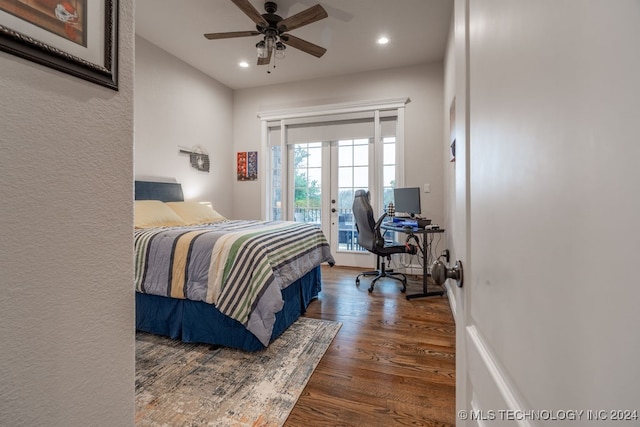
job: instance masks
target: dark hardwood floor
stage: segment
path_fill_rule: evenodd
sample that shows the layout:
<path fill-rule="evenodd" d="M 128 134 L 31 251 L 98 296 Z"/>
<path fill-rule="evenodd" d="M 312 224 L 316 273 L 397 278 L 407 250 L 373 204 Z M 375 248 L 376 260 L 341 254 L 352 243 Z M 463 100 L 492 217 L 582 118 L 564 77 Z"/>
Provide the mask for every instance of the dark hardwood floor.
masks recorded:
<path fill-rule="evenodd" d="M 389 279 L 379 280 L 373 293 L 368 294 L 369 278 L 364 278 L 358 288 L 354 281 L 359 269 L 323 266 L 323 289 L 318 300 L 312 302 L 304 316 L 343 322 L 341 329 L 314 372 L 285 425 L 305 427 L 326 426 L 455 426 L 455 326 L 447 297 L 433 297 L 408 301 L 401 292 L 399 282 Z M 409 283 L 407 294 L 421 292 L 421 282 L 414 278 Z"/>

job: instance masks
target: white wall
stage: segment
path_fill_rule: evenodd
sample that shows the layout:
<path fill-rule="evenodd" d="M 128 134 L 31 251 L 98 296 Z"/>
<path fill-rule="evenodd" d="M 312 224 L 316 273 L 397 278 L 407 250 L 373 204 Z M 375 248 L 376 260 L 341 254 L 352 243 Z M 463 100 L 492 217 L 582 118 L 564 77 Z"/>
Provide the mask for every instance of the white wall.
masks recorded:
<path fill-rule="evenodd" d="M 423 214 L 438 223 L 444 222 L 443 171 L 442 159 L 443 117 L 443 63 L 436 63 L 417 66 L 356 74 L 330 78 L 240 90 L 234 92 L 234 151 L 259 151 L 259 156 L 267 154 L 261 152 L 261 129 L 257 113 L 281 109 L 357 101 L 409 97 L 412 101 L 406 106 L 405 131 L 405 186 L 421 186 L 425 183 L 431 183 L 431 194 L 422 193 Z M 259 171 L 260 179 L 254 182 L 234 182 L 233 188 L 234 196 L 233 215 L 237 218 L 260 218 L 260 191 L 263 185 L 264 171 Z"/>
<path fill-rule="evenodd" d="M 160 177 L 173 178 L 183 185 L 185 200 L 210 201 L 221 214 L 230 217 L 232 213 L 232 181 L 234 170 L 232 116 L 233 95 L 232 90 L 140 37 L 136 35 L 135 106 L 135 176 L 139 178 Z M 200 172 L 190 166 L 188 155 L 178 153 L 181 147 L 189 149 L 197 145 L 203 147 L 210 155 L 210 173 Z"/>
<path fill-rule="evenodd" d="M 640 148 L 636 123 L 640 113 L 640 59 L 637 42 L 640 38 L 640 3 L 636 0 L 619 0 L 614 5 L 596 0 L 532 2 L 527 0 L 470 1 L 470 71 L 471 249 L 472 274 L 465 286 L 470 317 L 488 354 L 498 362 L 502 377 L 492 386 L 520 397 L 514 404 L 525 409 L 637 410 L 639 400 L 640 321 L 639 296 L 635 268 L 640 258 L 640 201 L 638 193 Z M 483 391 L 493 387 L 482 380 L 483 374 L 476 366 L 470 374 L 479 409 L 495 409 Z M 556 425 L 541 420 L 538 425 Z M 586 425 L 584 421 L 566 425 Z"/>
<path fill-rule="evenodd" d="M 0 426 L 119 426 L 134 425 L 134 327 L 132 214 L 133 78 L 133 0 L 119 0 L 119 92 L 113 91 L 0 51 L 0 182 L 0 215 L 2 235 L 0 241 L 2 290 L 0 299 Z"/>

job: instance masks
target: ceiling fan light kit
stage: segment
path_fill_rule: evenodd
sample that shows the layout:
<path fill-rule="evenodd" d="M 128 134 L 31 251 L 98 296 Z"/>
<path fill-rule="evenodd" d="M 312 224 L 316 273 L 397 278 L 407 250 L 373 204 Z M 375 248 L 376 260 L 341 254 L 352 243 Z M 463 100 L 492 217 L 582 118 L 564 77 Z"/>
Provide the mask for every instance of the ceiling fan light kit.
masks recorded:
<path fill-rule="evenodd" d="M 262 40 L 256 44 L 257 52 L 257 57 L 260 58 L 266 58 L 267 56 L 267 51 L 266 44 L 264 40 Z"/>
<path fill-rule="evenodd" d="M 282 42 L 278 41 L 275 46 L 275 58 L 278 59 L 284 59 L 285 55 L 284 50 L 285 52 L 286 47 Z"/>
<path fill-rule="evenodd" d="M 248 0 L 230 0 L 256 24 L 256 31 L 245 31 L 214 33 L 208 33 L 203 36 L 210 40 L 262 35 L 263 39 L 256 44 L 257 65 L 267 65 L 271 63 L 272 56 L 276 59 L 284 59 L 286 46 L 292 47 L 319 58 L 324 55 L 327 49 L 289 34 L 288 31 L 293 30 L 328 17 L 327 13 L 323 7 L 318 4 L 289 17 L 285 18 L 275 14 L 277 10 L 277 4 L 269 1 L 264 4 L 266 14 L 260 14 Z"/>

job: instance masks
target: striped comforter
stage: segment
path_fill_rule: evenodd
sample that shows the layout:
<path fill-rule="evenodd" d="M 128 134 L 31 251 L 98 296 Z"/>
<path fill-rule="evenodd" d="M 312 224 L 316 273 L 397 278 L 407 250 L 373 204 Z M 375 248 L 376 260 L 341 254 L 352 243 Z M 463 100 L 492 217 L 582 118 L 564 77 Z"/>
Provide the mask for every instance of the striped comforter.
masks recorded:
<path fill-rule="evenodd" d="M 282 309 L 283 303 L 281 290 L 323 262 L 334 263 L 327 240 L 319 229 L 310 224 L 278 221 L 225 221 L 217 223 L 197 226 L 135 229 L 135 289 L 139 292 L 175 298 L 195 300 L 213 304 L 224 314 L 242 323 L 266 346 L 270 338 L 276 313 Z"/>

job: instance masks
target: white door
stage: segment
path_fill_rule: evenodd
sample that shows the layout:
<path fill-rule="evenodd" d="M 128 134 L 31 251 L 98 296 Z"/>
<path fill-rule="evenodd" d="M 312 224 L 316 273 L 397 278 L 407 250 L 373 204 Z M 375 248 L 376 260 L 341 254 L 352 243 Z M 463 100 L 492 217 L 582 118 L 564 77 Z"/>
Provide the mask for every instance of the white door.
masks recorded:
<path fill-rule="evenodd" d="M 507 419 L 502 411 L 513 410 L 518 398 L 512 394 L 512 388 L 506 385 L 502 363 L 487 343 L 484 333 L 491 328 L 491 321 L 475 315 L 479 311 L 498 313 L 501 309 L 477 294 L 481 292 L 476 279 L 476 254 L 492 247 L 490 239 L 473 241 L 476 222 L 473 202 L 475 198 L 472 168 L 477 166 L 474 162 L 474 135 L 472 131 L 473 111 L 470 107 L 472 91 L 470 87 L 469 54 L 470 35 L 469 30 L 471 0 L 455 0 L 455 136 L 456 140 L 454 198 L 451 231 L 453 235 L 454 258 L 463 264 L 463 287 L 457 287 L 455 281 L 449 281 L 454 295 L 454 314 L 456 318 L 456 408 L 457 426 L 482 426 L 489 422 L 493 425 L 509 426 L 516 425 L 528 426 L 528 420 Z"/>
<path fill-rule="evenodd" d="M 636 118 L 640 116 L 639 92 L 640 58 L 637 44 L 640 39 L 640 1 L 618 0 L 615 5 L 597 0 L 572 0 L 561 2 L 533 2 L 526 0 L 455 0 L 456 83 L 456 215 L 453 221 L 455 256 L 463 261 L 465 275 L 464 288 L 454 289 L 457 339 L 457 384 L 458 426 L 563 426 L 639 424 L 640 340 L 636 325 L 640 324 L 640 288 L 635 283 L 634 268 L 640 258 L 640 198 L 635 196 L 640 178 Z"/>
<path fill-rule="evenodd" d="M 375 264 L 375 257 L 358 244 L 358 233 L 354 219 L 352 208 L 355 192 L 360 189 L 368 190 L 376 187 L 371 180 L 372 175 L 370 164 L 373 157 L 370 152 L 373 148 L 368 139 L 334 141 L 330 145 L 330 169 L 331 173 L 330 188 L 330 232 L 333 254 L 338 265 L 372 268 Z"/>
<path fill-rule="evenodd" d="M 289 196 L 291 216 L 294 220 L 315 224 L 322 229 L 329 240 L 337 265 L 364 267 L 373 267 L 376 258 L 358 244 L 357 239 L 358 233 L 353 219 L 352 206 L 355 191 L 359 189 L 367 190 L 372 187 L 370 180 L 371 173 L 370 156 L 371 145 L 369 139 L 357 139 L 340 141 L 291 144 L 289 148 L 289 164 L 293 166 L 289 175 L 291 192 Z"/>
<path fill-rule="evenodd" d="M 473 180 L 474 170 L 478 165 L 473 156 L 478 154 L 474 139 L 477 134 L 472 132 L 474 110 L 470 109 L 473 91 L 470 85 L 471 77 L 469 69 L 470 19 L 470 9 L 474 7 L 472 0 L 455 0 L 455 125 L 456 147 L 453 223 L 451 227 L 455 259 L 461 261 L 463 268 L 463 287 L 457 287 L 455 281 L 449 281 L 453 292 L 456 322 L 456 407 L 457 427 L 482 426 L 487 424 L 503 426 L 530 426 L 529 421 L 510 419 L 504 411 L 517 409 L 519 399 L 503 370 L 502 362 L 484 336 L 492 327 L 493 320 L 477 315 L 478 312 L 499 313 L 501 308 L 493 301 L 489 301 L 480 294 L 481 290 L 476 278 L 476 271 L 480 269 L 476 257 L 480 253 L 494 250 L 490 237 L 479 241 L 474 240 L 478 214 L 474 209 L 474 201 L 479 193 L 477 184 Z"/>

